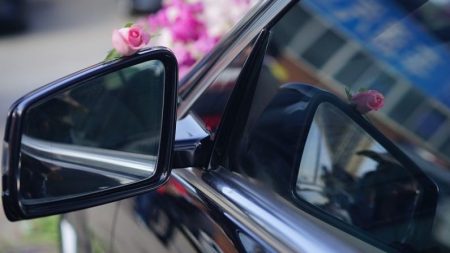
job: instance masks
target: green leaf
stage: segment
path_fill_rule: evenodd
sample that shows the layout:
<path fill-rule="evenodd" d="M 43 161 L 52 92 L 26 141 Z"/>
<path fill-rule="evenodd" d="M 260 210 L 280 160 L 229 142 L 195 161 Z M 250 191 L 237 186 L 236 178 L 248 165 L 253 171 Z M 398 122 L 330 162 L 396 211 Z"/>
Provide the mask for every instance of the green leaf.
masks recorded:
<path fill-rule="evenodd" d="M 134 23 L 133 22 L 129 22 L 125 24 L 124 28 L 128 28 L 132 26 Z"/>
<path fill-rule="evenodd" d="M 120 58 L 121 56 L 115 49 L 111 49 L 108 53 L 105 59 L 103 60 L 106 61 L 110 61 Z"/>
<path fill-rule="evenodd" d="M 346 86 L 345 88 L 345 92 L 347 96 L 347 98 L 350 102 L 352 98 L 352 94 L 350 90 L 350 88 L 349 90 Z"/>

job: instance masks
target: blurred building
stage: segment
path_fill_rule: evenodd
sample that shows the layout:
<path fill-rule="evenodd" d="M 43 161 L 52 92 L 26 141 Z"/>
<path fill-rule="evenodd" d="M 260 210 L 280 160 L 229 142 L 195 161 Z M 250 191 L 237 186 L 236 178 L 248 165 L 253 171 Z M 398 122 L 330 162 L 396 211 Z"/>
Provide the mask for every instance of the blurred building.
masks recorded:
<path fill-rule="evenodd" d="M 274 39 L 289 45 L 285 50 L 295 64 L 302 69 L 302 80 L 308 80 L 342 94 L 345 86 L 355 91 L 360 88 L 377 89 L 385 95 L 386 105 L 378 116 L 385 125 L 387 131 L 400 139 L 423 144 L 446 159 L 450 159 L 450 54 L 447 40 L 450 34 L 445 32 L 450 28 L 450 11 L 442 1 L 426 2 L 419 0 L 398 1 L 384 0 L 304 0 L 282 20 L 283 24 L 277 25 Z"/>

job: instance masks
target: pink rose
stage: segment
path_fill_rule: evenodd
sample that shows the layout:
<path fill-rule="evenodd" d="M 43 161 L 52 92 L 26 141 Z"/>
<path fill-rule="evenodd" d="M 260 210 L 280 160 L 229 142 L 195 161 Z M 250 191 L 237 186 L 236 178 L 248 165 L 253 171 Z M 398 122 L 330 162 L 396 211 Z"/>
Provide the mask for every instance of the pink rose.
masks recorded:
<path fill-rule="evenodd" d="M 351 101 L 355 106 L 356 104 L 356 109 L 361 113 L 363 114 L 368 112 L 372 110 L 378 110 L 384 106 L 384 96 L 379 92 L 375 90 L 369 90 L 367 91 L 358 93 L 352 96 Z"/>
<path fill-rule="evenodd" d="M 149 34 L 144 31 L 139 25 L 134 25 L 128 28 L 123 28 L 113 31 L 112 38 L 112 42 L 113 46 L 118 53 L 123 56 L 127 56 L 131 55 L 135 53 L 140 49 L 147 45 L 149 41 Z"/>

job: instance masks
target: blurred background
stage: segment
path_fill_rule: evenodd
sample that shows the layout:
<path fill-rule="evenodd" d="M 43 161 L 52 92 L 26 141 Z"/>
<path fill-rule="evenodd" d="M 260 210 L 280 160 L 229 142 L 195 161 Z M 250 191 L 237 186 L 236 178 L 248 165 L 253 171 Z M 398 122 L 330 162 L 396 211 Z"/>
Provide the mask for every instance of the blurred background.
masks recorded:
<path fill-rule="evenodd" d="M 136 13 L 145 13 L 153 8 L 149 1 L 141 1 L 123 0 L 119 1 L 103 0 L 0 0 L 0 131 L 3 135 L 7 111 L 12 102 L 31 90 L 78 70 L 102 61 L 111 47 L 111 31 L 137 18 Z M 3 211 L 0 211 L 0 252 L 58 252 L 57 217 L 12 223 L 6 220 Z"/>

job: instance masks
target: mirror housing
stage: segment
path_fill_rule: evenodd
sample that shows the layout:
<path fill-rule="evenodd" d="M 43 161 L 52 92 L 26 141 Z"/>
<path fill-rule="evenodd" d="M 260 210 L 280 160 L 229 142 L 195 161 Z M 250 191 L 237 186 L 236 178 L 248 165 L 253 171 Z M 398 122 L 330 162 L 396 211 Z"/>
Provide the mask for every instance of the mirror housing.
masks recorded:
<path fill-rule="evenodd" d="M 170 50 L 162 47 L 155 47 L 140 51 L 135 55 L 108 62 L 103 62 L 53 82 L 26 95 L 15 102 L 9 112 L 4 136 L 2 174 L 3 191 L 2 196 L 4 211 L 9 220 L 14 221 L 57 214 L 81 209 L 115 201 L 154 189 L 166 182 L 170 174 L 176 121 L 176 92 L 178 80 L 178 68 L 176 58 Z M 162 110 L 161 114 L 159 147 L 157 153 L 156 164 L 151 176 L 128 183 L 84 193 L 44 199 L 44 201 L 32 199 L 25 199 L 21 191 L 25 186 L 21 185 L 21 163 L 23 156 L 22 143 L 33 143 L 33 139 L 24 136 L 25 127 L 29 122 L 27 115 L 31 108 L 63 94 L 90 81 L 135 65 L 153 60 L 161 62 L 164 67 L 164 78 L 162 92 L 163 97 L 161 106 Z M 99 162 L 95 155 L 91 162 Z M 63 144 L 70 147 L 71 144 Z M 89 163 L 83 165 L 89 167 Z"/>

